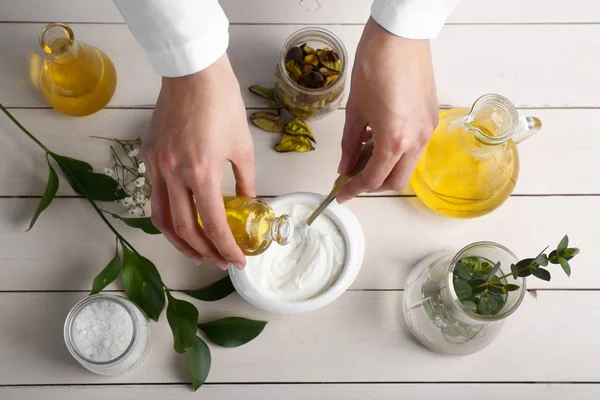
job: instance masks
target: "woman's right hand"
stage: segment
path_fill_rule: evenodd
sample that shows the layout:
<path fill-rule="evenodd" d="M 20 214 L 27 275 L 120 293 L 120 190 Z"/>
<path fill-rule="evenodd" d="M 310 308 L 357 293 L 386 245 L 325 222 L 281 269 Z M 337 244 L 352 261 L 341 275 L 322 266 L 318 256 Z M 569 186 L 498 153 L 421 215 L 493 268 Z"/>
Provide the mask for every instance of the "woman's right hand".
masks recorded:
<path fill-rule="evenodd" d="M 224 164 L 231 162 L 236 181 L 236 191 L 238 195 L 255 197 L 255 178 L 253 146 L 239 85 L 226 54 L 209 67 L 195 74 L 176 78 L 163 78 L 162 86 L 142 150 L 143 157 L 149 173 L 152 186 L 152 222 L 178 250 L 199 265 L 205 257 L 214 261 L 224 270 L 230 262 L 238 268 L 243 268 L 246 262 L 244 254 L 236 243 L 227 222 L 222 194 L 222 179 Z M 202 221 L 204 229 L 198 224 L 197 211 Z"/>

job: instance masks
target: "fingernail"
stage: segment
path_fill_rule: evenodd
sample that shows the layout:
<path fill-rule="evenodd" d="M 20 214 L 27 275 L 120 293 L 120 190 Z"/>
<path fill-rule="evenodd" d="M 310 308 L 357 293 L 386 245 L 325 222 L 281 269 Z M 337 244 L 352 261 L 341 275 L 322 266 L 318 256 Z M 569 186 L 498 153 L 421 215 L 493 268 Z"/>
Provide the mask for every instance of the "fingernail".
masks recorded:
<path fill-rule="evenodd" d="M 228 268 L 228 263 L 224 262 L 216 262 L 217 265 L 220 269 L 225 270 Z"/>
<path fill-rule="evenodd" d="M 203 260 L 202 257 L 197 256 L 193 256 L 195 257 L 192 257 L 192 261 L 196 266 L 200 266 Z"/>
<path fill-rule="evenodd" d="M 241 270 L 245 268 L 245 264 L 238 262 L 237 262 L 233 264 L 238 270 Z"/>

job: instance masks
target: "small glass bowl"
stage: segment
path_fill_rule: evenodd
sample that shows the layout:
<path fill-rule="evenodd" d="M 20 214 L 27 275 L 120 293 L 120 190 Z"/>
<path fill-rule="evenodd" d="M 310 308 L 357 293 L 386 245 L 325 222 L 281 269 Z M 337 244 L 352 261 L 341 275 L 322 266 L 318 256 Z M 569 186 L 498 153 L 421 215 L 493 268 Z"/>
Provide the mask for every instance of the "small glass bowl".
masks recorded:
<path fill-rule="evenodd" d="M 345 94 L 348 59 L 346 48 L 338 37 L 328 30 L 312 27 L 299 30 L 286 39 L 281 48 L 275 74 L 275 93 L 280 104 L 293 115 L 304 120 L 316 120 L 321 119 L 338 109 Z M 339 55 L 342 66 L 339 76 L 335 81 L 326 87 L 312 89 L 303 87 L 294 81 L 289 75 L 285 67 L 285 59 L 287 54 L 292 47 L 299 46 L 305 43 L 314 49 L 320 49 L 327 47 L 333 50 Z"/>
<path fill-rule="evenodd" d="M 141 365 L 147 356 L 150 348 L 150 321 L 143 311 L 135 304 L 129 300 L 123 297 L 115 295 L 101 293 L 94 295 L 88 296 L 77 303 L 71 310 L 66 319 L 64 327 L 64 338 L 67 348 L 72 356 L 85 368 L 94 373 L 102 375 L 116 375 L 129 372 Z M 95 303 L 101 302 L 110 302 L 116 304 L 117 307 L 122 307 L 131 319 L 133 330 L 130 342 L 124 351 L 119 355 L 113 359 L 105 361 L 98 361 L 92 360 L 82 354 L 81 350 L 77 348 L 73 335 L 74 324 L 79 314 L 87 307 Z"/>

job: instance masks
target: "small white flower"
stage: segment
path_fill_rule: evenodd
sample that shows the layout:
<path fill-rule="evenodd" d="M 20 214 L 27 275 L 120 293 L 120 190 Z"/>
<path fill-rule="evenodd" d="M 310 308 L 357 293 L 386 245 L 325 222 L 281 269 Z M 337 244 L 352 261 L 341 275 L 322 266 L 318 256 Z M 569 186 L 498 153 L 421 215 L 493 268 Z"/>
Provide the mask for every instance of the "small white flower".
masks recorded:
<path fill-rule="evenodd" d="M 110 168 L 104 168 L 104 174 L 111 177 L 114 176 L 114 171 Z"/>
<path fill-rule="evenodd" d="M 138 167 L 138 173 L 142 174 L 146 172 L 146 167 L 144 163 L 145 162 L 141 162 Z"/>
<path fill-rule="evenodd" d="M 135 148 L 129 152 L 128 155 L 130 157 L 136 157 L 139 153 L 139 149 L 137 148 Z"/>
<path fill-rule="evenodd" d="M 134 202 L 132 198 L 131 197 L 127 197 L 123 199 L 122 202 L 124 206 L 128 207 L 134 204 Z"/>
<path fill-rule="evenodd" d="M 139 188 L 144 186 L 146 182 L 144 177 L 140 177 L 135 180 L 135 186 Z"/>
<path fill-rule="evenodd" d="M 138 192 L 138 193 L 135 194 L 134 198 L 136 203 L 140 205 L 144 203 L 146 199 L 146 198 L 143 194 Z"/>

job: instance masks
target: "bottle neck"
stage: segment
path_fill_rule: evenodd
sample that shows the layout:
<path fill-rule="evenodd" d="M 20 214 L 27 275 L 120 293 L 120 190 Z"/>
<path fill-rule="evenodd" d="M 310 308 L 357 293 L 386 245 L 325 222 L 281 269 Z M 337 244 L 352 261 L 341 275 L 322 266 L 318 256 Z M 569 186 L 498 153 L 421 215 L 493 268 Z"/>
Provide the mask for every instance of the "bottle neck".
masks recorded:
<path fill-rule="evenodd" d="M 75 38 L 74 33 L 68 25 L 59 23 L 54 23 L 46 26 L 40 34 L 40 46 L 53 62 L 62 64 L 70 62 L 77 58 L 79 51 L 79 45 Z"/>
<path fill-rule="evenodd" d="M 294 224 L 292 218 L 288 215 L 285 214 L 278 217 L 269 220 L 270 224 L 270 228 L 268 234 L 272 240 L 283 246 L 288 244 L 292 239 L 294 232 Z"/>
<path fill-rule="evenodd" d="M 502 96 L 493 94 L 489 94 L 481 97 L 474 103 L 468 115 L 464 118 L 463 123 L 464 128 L 475 135 L 476 138 L 485 144 L 492 145 L 504 143 L 510 139 L 518 126 L 519 118 L 515 106 L 506 98 Z"/>

